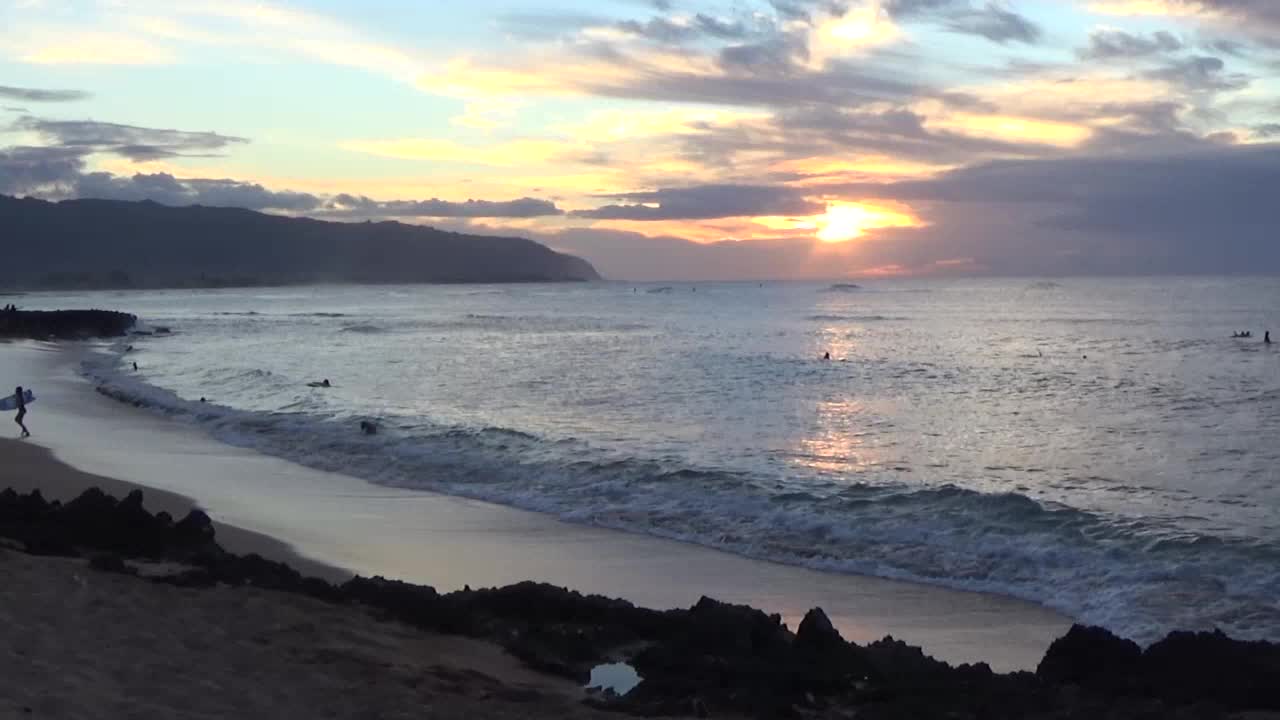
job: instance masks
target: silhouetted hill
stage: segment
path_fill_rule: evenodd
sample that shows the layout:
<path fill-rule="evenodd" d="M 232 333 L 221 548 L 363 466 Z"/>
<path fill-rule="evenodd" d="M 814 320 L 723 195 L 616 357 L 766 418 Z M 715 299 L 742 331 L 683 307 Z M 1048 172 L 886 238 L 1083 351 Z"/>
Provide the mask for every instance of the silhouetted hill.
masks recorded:
<path fill-rule="evenodd" d="M 49 288 L 105 288 L 261 285 L 327 282 L 384 283 L 532 282 L 596 280 L 599 276 L 586 260 L 555 252 L 528 239 L 467 235 L 393 222 L 344 223 L 275 216 L 237 208 L 171 207 L 148 201 L 71 200 L 58 202 L 0 196 L 0 249 L 3 253 L 0 287 Z"/>

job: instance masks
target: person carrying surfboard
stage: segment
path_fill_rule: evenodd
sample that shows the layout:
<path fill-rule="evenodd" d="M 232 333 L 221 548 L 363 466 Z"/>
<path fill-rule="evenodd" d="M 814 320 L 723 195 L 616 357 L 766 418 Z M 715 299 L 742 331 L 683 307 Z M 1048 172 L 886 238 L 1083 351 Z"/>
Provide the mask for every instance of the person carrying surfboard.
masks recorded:
<path fill-rule="evenodd" d="M 15 422 L 21 427 L 21 437 L 25 438 L 31 435 L 23 421 L 26 413 L 26 405 L 23 388 L 18 386 L 15 392 L 15 396 L 17 411 Z"/>

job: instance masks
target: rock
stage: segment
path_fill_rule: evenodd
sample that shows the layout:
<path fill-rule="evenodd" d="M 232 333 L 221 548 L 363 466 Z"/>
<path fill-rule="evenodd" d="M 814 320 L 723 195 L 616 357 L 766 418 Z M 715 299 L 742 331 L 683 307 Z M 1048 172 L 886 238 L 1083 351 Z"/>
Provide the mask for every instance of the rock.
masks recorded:
<path fill-rule="evenodd" d="M 0 337 L 38 339 L 82 339 L 94 337 L 122 337 L 136 322 L 137 318 L 130 314 L 101 310 L 77 310 L 35 311 L 15 310 L 0 312 Z"/>
<path fill-rule="evenodd" d="M 123 559 L 118 555 L 106 553 L 94 555 L 89 562 L 89 567 L 99 571 L 133 575 L 137 573 L 136 569 L 126 564 Z"/>
<path fill-rule="evenodd" d="M 1131 685 L 1139 666 L 1142 655 L 1141 648 L 1131 640 L 1121 639 L 1101 627 L 1072 625 L 1067 634 L 1052 643 L 1037 668 L 1036 673 L 1040 678 L 1057 683 L 1070 683 L 1098 689 L 1117 690 Z"/>
<path fill-rule="evenodd" d="M 1280 644 L 1259 641 L 1247 642 L 1233 640 L 1220 631 L 1211 632 L 1174 632 L 1147 648 L 1142 655 L 1142 669 L 1147 691 L 1152 695 L 1178 702 L 1211 700 L 1231 709 L 1280 710 Z"/>
<path fill-rule="evenodd" d="M 174 536 L 177 541 L 187 545 L 197 545 L 212 541 L 216 533 L 215 528 L 212 521 L 204 511 L 197 509 L 192 509 L 185 517 L 174 526 Z"/>
<path fill-rule="evenodd" d="M 814 655 L 824 655 L 847 649 L 848 645 L 823 611 L 819 608 L 812 608 L 803 618 L 797 630 L 794 643 L 797 650 Z"/>

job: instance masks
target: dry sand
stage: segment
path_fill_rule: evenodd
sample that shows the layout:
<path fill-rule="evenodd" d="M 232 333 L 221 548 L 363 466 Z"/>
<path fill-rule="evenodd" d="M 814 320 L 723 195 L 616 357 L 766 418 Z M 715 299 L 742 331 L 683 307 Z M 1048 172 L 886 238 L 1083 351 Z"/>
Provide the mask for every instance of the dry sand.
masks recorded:
<path fill-rule="evenodd" d="M 570 682 L 533 673 L 494 645 L 469 639 L 427 633 L 392 622 L 377 620 L 361 609 L 330 605 L 302 597 L 248 588 L 183 589 L 90 569 L 81 559 L 34 557 L 0 547 L 0 716 L 64 720 L 114 718 L 262 718 L 574 718 L 613 717 L 580 705 L 581 691 Z"/>

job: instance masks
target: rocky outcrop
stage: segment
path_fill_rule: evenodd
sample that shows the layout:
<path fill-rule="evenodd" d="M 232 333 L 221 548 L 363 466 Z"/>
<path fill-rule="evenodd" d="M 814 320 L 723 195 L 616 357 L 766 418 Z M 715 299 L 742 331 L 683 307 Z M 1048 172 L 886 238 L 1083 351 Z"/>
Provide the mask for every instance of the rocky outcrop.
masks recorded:
<path fill-rule="evenodd" d="M 183 586 L 248 585 L 367 607 L 377 614 L 425 629 L 489 639 L 535 668 L 585 682 L 593 664 L 624 659 L 638 671 L 643 681 L 623 697 L 596 695 L 587 702 L 638 715 L 867 718 L 871 720 L 895 718 L 1222 718 L 1267 717 L 1259 713 L 1280 711 L 1280 645 L 1237 641 L 1218 633 L 1174 633 L 1145 650 L 1100 628 L 1076 626 L 1051 646 L 1036 673 L 995 674 L 984 664 L 953 666 L 926 656 L 919 648 L 888 638 L 863 646 L 845 641 L 820 608 L 809 611 L 793 635 L 775 614 L 705 598 L 686 610 L 654 611 L 623 601 L 530 582 L 499 588 L 440 593 L 429 587 L 380 578 L 355 578 L 338 586 L 302 575 L 284 563 L 226 552 L 216 543 L 213 523 L 198 509 L 179 521 L 145 511 L 138 491 L 119 501 L 93 489 L 66 505 L 8 491 L 0 492 L 0 536 L 31 553 L 89 556 L 91 567 L 106 572 L 133 573 L 132 558 L 161 559 L 183 563 L 187 569 L 154 580 Z"/>
<path fill-rule="evenodd" d="M 1131 641 L 1119 638 L 1101 627 L 1072 626 L 1065 636 L 1054 641 L 1037 669 L 1037 676 L 1051 682 L 1072 684 L 1112 698 L 1154 697 L 1171 703 L 1182 704 L 1211 702 L 1224 707 L 1280 711 L 1280 645 L 1266 642 L 1248 642 L 1231 639 L 1221 632 L 1174 632 L 1144 650 Z"/>
<path fill-rule="evenodd" d="M 102 310 L 78 310 L 32 311 L 8 309 L 0 311 L 0 338 L 46 339 L 82 339 L 104 337 L 117 337 L 125 335 L 137 322 L 136 316 L 121 312 Z"/>

